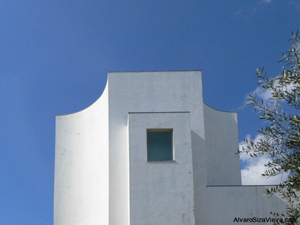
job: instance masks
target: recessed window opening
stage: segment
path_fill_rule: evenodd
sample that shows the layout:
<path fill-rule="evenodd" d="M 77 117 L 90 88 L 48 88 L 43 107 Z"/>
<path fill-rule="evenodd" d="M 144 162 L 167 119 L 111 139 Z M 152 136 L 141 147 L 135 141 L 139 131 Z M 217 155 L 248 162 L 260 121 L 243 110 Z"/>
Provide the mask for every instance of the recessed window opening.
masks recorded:
<path fill-rule="evenodd" d="M 173 153 L 173 130 L 171 129 L 147 129 L 147 157 L 148 161 L 172 161 L 174 160 Z"/>

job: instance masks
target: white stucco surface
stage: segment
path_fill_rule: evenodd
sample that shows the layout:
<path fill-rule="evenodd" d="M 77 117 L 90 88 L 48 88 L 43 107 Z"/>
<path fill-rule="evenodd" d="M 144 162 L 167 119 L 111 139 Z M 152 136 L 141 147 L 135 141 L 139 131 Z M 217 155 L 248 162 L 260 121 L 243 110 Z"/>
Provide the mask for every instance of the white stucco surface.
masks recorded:
<path fill-rule="evenodd" d="M 129 136 L 130 194 L 130 225 L 166 224 L 179 225 L 195 225 L 194 212 L 194 197 L 193 174 L 191 139 L 190 116 L 188 112 L 183 113 L 177 112 L 172 113 L 129 113 Z M 173 149 L 174 161 L 147 161 L 147 152 L 144 147 L 147 145 L 147 129 L 167 129 L 173 129 Z"/>
<path fill-rule="evenodd" d="M 55 164 L 54 210 L 54 225 L 108 225 L 109 206 L 108 195 L 109 164 L 108 147 L 108 91 L 107 86 L 101 97 L 93 105 L 82 111 L 73 114 L 60 116 L 56 116 L 56 141 Z"/>
<path fill-rule="evenodd" d="M 195 209 L 197 212 L 197 205 L 203 200 L 201 189 L 206 189 L 206 175 L 205 154 L 204 131 L 204 125 L 201 72 L 199 71 L 174 71 L 170 72 L 113 72 L 108 74 L 109 96 L 109 131 L 110 165 L 110 225 L 129 225 L 129 174 L 128 137 L 127 118 L 129 112 L 165 112 L 190 111 L 191 126 L 192 130 L 193 168 L 197 172 L 197 176 L 194 176 L 195 196 Z"/>
<path fill-rule="evenodd" d="M 211 108 L 203 103 L 201 71 L 170 71 L 168 72 L 109 72 L 107 86 L 100 99 L 86 109 L 77 113 L 56 117 L 55 189 L 54 194 L 54 225 L 210 225 L 233 224 L 234 217 L 270 217 L 269 211 L 285 211 L 285 204 L 276 196 L 269 198 L 263 195 L 264 187 L 241 187 L 240 158 L 234 154 L 238 147 L 237 113 L 222 112 Z M 173 144 L 175 156 L 175 162 L 147 162 L 146 129 L 173 129 Z"/>
<path fill-rule="evenodd" d="M 205 220 L 204 217 L 201 224 L 212 225 L 237 224 L 256 224 L 260 225 L 267 224 L 274 224 L 271 222 L 266 223 L 258 222 L 246 222 L 233 222 L 235 217 L 240 218 L 251 218 L 255 217 L 260 218 L 266 218 L 271 217 L 270 211 L 281 213 L 285 213 L 285 205 L 281 199 L 274 195 L 270 197 L 265 195 L 264 192 L 267 189 L 263 186 L 217 186 L 213 187 L 208 187 L 207 190 L 208 197 L 210 200 L 207 204 Z"/>
<path fill-rule="evenodd" d="M 212 108 L 205 104 L 204 105 L 205 131 L 205 142 L 207 157 L 207 185 L 241 185 L 241 168 L 239 155 L 235 155 L 239 147 L 238 130 L 237 118 L 237 114 L 233 112 L 223 112 Z"/>

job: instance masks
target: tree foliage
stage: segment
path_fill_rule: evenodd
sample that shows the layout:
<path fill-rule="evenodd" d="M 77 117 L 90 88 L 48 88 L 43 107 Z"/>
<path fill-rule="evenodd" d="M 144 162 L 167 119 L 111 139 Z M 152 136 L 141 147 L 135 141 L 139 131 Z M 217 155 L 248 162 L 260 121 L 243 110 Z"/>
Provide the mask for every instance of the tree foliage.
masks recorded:
<path fill-rule="evenodd" d="M 288 178 L 279 185 L 271 188 L 267 189 L 266 193 L 270 195 L 275 194 L 280 195 L 287 204 L 287 217 L 293 220 L 289 222 L 282 222 L 285 224 L 299 224 L 295 221 L 300 217 L 300 128 L 300 115 L 299 117 L 300 101 L 300 38 L 298 33 L 292 33 L 292 38 L 290 39 L 291 45 L 287 52 L 283 54 L 283 58 L 278 62 L 284 65 L 279 76 L 272 78 L 268 78 L 263 68 L 257 70 L 257 76 L 259 80 L 260 86 L 263 90 L 271 96 L 266 102 L 254 94 L 249 96 L 248 104 L 254 107 L 261 120 L 265 122 L 263 127 L 258 131 L 264 136 L 257 142 L 245 139 L 245 145 L 240 152 L 248 153 L 252 157 L 258 157 L 266 154 L 271 160 L 265 165 L 266 169 L 262 176 L 270 177 L 279 175 L 288 174 Z M 276 216 L 280 216 L 276 213 L 272 214 Z"/>

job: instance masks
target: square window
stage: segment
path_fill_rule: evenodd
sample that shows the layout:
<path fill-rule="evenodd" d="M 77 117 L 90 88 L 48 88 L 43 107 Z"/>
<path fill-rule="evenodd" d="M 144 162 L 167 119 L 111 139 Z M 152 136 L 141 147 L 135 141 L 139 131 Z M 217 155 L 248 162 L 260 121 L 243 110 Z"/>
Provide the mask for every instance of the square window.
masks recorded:
<path fill-rule="evenodd" d="M 148 161 L 172 161 L 174 160 L 173 155 L 173 148 L 172 144 L 173 140 L 173 133 L 172 129 L 148 129 L 147 132 L 147 153 Z"/>

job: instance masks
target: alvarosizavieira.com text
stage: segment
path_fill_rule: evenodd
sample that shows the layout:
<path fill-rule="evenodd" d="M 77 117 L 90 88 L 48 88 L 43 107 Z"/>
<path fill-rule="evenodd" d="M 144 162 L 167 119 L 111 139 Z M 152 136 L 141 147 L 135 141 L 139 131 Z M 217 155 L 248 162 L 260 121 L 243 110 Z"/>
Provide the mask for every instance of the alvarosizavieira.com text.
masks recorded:
<path fill-rule="evenodd" d="M 246 223 L 248 222 L 253 223 L 258 222 L 262 223 L 261 222 L 265 223 L 270 222 L 274 223 L 277 222 L 292 222 L 292 219 L 290 218 L 280 218 L 264 217 L 263 218 L 257 217 L 245 218 L 235 217 L 233 221 L 234 222 L 241 222 L 239 223 L 243 222 Z M 295 220 L 294 222 L 296 222 Z"/>

